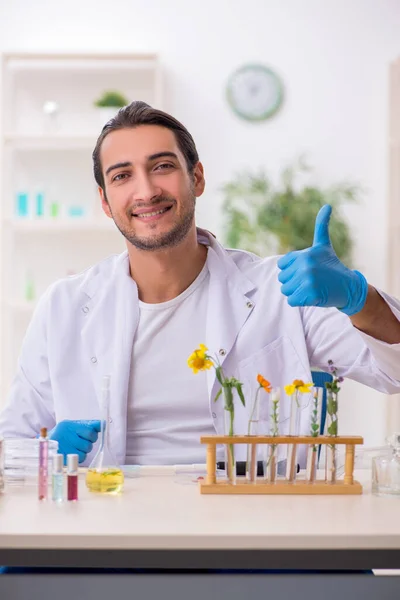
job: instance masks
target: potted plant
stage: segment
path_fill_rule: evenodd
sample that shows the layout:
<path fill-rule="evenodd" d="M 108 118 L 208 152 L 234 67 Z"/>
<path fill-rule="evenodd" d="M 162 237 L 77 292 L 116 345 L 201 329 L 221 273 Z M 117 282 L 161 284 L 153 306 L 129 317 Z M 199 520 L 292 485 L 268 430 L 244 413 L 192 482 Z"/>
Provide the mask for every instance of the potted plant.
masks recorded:
<path fill-rule="evenodd" d="M 357 201 L 360 188 L 354 184 L 344 183 L 325 188 L 310 184 L 299 185 L 298 181 L 305 172 L 310 170 L 302 157 L 282 172 L 279 184 L 275 186 L 264 170 L 257 173 L 247 172 L 240 174 L 232 181 L 223 186 L 224 202 L 223 207 L 226 229 L 226 243 L 229 247 L 244 249 L 263 256 L 270 254 L 284 254 L 290 251 L 303 249 L 312 245 L 316 215 L 324 204 L 329 203 L 333 208 L 329 229 L 333 247 L 338 256 L 347 266 L 351 267 L 351 256 L 353 244 L 349 227 L 340 210 L 344 202 Z"/>
<path fill-rule="evenodd" d="M 94 102 L 94 104 L 99 112 L 102 125 L 103 125 L 116 115 L 118 109 L 124 107 L 129 103 L 126 97 L 121 93 L 117 91 L 109 90 L 103 92 L 101 96 Z"/>

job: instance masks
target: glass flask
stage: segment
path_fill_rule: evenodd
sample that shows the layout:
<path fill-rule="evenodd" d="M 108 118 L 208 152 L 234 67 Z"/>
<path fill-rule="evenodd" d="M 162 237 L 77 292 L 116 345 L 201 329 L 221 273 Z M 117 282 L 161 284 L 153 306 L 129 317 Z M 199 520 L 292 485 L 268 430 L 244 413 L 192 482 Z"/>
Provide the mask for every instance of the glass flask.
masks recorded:
<path fill-rule="evenodd" d="M 386 453 L 372 458 L 372 493 L 379 495 L 400 495 L 400 434 L 398 431 L 386 439 L 390 447 Z"/>
<path fill-rule="evenodd" d="M 109 429 L 110 382 L 110 376 L 105 376 L 102 381 L 101 400 L 101 422 L 100 441 L 98 450 L 89 467 L 86 476 L 86 485 L 89 490 L 95 492 L 112 494 L 116 494 L 122 491 L 124 482 L 124 474 L 110 448 Z"/>

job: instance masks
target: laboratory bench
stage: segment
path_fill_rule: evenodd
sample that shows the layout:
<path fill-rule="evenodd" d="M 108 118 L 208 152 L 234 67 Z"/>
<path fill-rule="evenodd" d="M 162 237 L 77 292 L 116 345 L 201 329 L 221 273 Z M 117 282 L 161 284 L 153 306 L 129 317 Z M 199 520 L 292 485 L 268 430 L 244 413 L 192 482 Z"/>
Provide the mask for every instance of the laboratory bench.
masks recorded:
<path fill-rule="evenodd" d="M 136 576 L 141 586 L 148 577 L 152 585 L 159 586 L 162 577 L 168 581 L 160 586 L 168 597 L 168 582 L 176 581 L 181 586 L 198 578 L 202 581 L 223 581 L 224 592 L 233 600 L 243 578 L 241 571 L 246 570 L 246 586 L 259 585 L 263 578 L 268 577 L 268 589 L 275 585 L 281 590 L 293 584 L 297 600 L 301 597 L 301 585 L 292 582 L 299 579 L 310 592 L 313 585 L 321 584 L 320 575 L 285 576 L 280 573 L 269 575 L 260 570 L 291 570 L 330 571 L 322 581 L 335 577 L 336 598 L 342 587 L 361 585 L 363 594 L 372 593 L 379 586 L 379 596 L 363 596 L 385 598 L 385 588 L 400 597 L 400 577 L 377 577 L 350 572 L 374 569 L 400 569 L 400 497 L 377 497 L 370 493 L 369 471 L 356 472 L 356 478 L 364 485 L 364 494 L 356 496 L 284 495 L 200 495 L 195 475 L 178 473 L 171 467 L 141 467 L 134 477 L 126 479 L 123 493 L 117 496 L 97 495 L 86 490 L 83 472 L 79 478 L 79 500 L 75 502 L 38 501 L 36 485 L 9 486 L 0 498 L 0 564 L 12 566 L 93 569 L 137 569 L 136 574 L 110 576 L 121 578 L 121 586 L 127 585 L 127 577 Z M 26 583 L 32 576 L 37 586 L 42 576 L 49 583 L 56 577 L 71 577 L 64 575 L 24 575 Z M 0 588 L 10 582 L 13 575 L 0 576 Z M 227 577 L 236 583 L 228 595 Z M 85 579 L 96 575 L 79 575 L 81 584 Z M 191 591 L 191 600 L 198 597 Z M 338 575 L 335 571 L 349 572 Z"/>

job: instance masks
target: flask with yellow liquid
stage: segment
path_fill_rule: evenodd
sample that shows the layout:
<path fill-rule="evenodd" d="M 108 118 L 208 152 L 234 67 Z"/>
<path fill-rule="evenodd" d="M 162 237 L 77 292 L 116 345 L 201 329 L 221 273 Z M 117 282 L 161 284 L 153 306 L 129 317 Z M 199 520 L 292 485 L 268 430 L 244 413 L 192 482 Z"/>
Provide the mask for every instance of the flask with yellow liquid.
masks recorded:
<path fill-rule="evenodd" d="M 113 454 L 110 448 L 109 431 L 109 415 L 110 393 L 110 376 L 105 376 L 102 383 L 101 398 L 102 412 L 100 438 L 99 448 L 88 469 L 86 476 L 86 485 L 90 491 L 95 492 L 113 494 L 117 494 L 122 491 L 124 482 L 124 475 Z"/>

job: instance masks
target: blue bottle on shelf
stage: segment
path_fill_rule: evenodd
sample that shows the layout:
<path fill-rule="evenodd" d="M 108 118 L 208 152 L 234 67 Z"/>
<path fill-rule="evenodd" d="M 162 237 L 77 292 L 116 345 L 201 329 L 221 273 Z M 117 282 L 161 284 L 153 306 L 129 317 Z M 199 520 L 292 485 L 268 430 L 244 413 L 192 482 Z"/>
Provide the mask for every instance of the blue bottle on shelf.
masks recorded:
<path fill-rule="evenodd" d="M 43 217 L 44 215 L 44 195 L 41 191 L 36 194 L 36 217 Z"/>
<path fill-rule="evenodd" d="M 16 194 L 16 216 L 19 217 L 27 217 L 29 213 L 29 209 L 28 194 L 25 192 L 20 192 Z"/>

